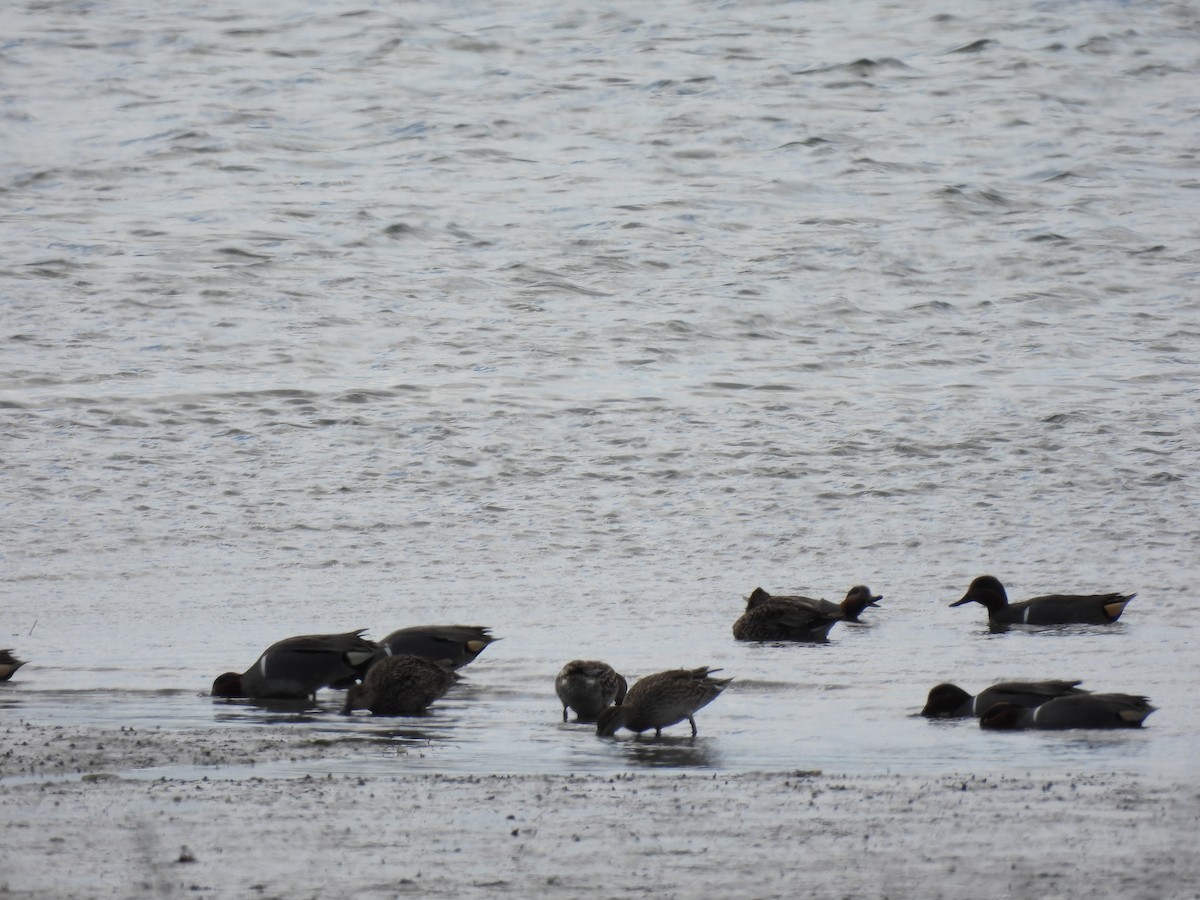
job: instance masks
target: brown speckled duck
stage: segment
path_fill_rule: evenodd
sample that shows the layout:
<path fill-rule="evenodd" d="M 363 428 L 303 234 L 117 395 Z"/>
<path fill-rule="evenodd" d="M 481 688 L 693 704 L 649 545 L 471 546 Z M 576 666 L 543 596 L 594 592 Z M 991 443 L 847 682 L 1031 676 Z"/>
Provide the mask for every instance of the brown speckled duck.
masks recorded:
<path fill-rule="evenodd" d="M 423 713 L 433 702 L 445 695 L 458 678 L 451 667 L 413 654 L 388 657 L 370 667 L 361 685 L 353 685 L 348 690 L 342 714 L 349 715 L 354 709 L 367 708 L 376 716 L 415 715 Z"/>
<path fill-rule="evenodd" d="M 597 735 L 612 736 L 621 726 L 637 733 L 653 728 L 659 737 L 662 729 L 687 719 L 692 729 L 692 736 L 698 734 L 693 714 L 715 699 L 733 679 L 718 679 L 710 676 L 720 670 L 701 667 L 694 669 L 675 669 L 646 676 L 637 681 L 628 692 L 623 703 L 602 710 L 597 719 Z"/>
<path fill-rule="evenodd" d="M 1119 619 L 1125 607 L 1137 594 L 1108 593 L 1089 595 L 1052 594 L 1010 604 L 1002 584 L 995 576 L 985 575 L 974 579 L 963 597 L 949 606 L 954 607 L 977 601 L 987 609 L 990 624 L 1000 626 L 1011 625 L 1112 624 Z"/>
<path fill-rule="evenodd" d="M 312 699 L 320 688 L 357 679 L 379 648 L 376 644 L 361 637 L 364 629 L 345 633 L 297 636 L 278 641 L 262 653 L 256 663 L 243 673 L 227 672 L 217 677 L 212 688 L 212 696 L 270 699 Z"/>
<path fill-rule="evenodd" d="M 732 629 L 735 639 L 742 641 L 772 641 L 823 642 L 827 640 L 830 629 L 844 618 L 841 609 L 835 604 L 796 595 L 770 595 L 760 587 L 754 590 L 748 599 L 745 611 L 734 624 Z M 821 603 L 827 603 L 829 608 L 822 608 Z"/>
<path fill-rule="evenodd" d="M 614 704 L 621 704 L 625 699 L 628 688 L 627 681 L 608 664 L 597 660 L 576 660 L 566 663 L 555 679 L 555 691 L 563 706 L 563 722 L 568 721 L 568 709 L 574 710 L 579 721 L 594 721 L 602 710 Z"/>

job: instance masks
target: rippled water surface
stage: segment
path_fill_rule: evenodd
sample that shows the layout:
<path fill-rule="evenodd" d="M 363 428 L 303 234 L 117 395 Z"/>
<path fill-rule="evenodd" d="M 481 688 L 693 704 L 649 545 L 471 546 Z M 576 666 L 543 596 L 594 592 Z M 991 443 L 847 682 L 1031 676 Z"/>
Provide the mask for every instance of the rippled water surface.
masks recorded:
<path fill-rule="evenodd" d="M 9 721 L 187 729 L 267 721 L 325 738 L 380 740 L 377 760 L 344 765 L 464 772 L 613 770 L 631 766 L 934 772 L 1002 767 L 1195 774 L 1200 506 L 1200 239 L 1196 145 L 1199 12 L 1190 4 L 655 3 L 218 2 L 203 4 L 17 0 L 0 10 L 0 416 L 1 643 L 31 662 L 0 690 L 0 716 Z M 248 667 L 264 646 L 290 634 L 456 621 L 489 625 L 501 637 L 426 719 L 342 719 L 336 691 L 306 712 L 211 700 L 206 691 L 217 672 Z M 719 665 L 735 684 L 698 717 L 699 739 L 673 728 L 661 742 L 605 741 L 561 719 L 551 680 L 565 660 L 602 657 L 632 677 L 675 666 Z M 931 685 L 951 679 L 974 691 L 999 678 L 1080 678 L 1093 689 L 1148 694 L 1159 708 L 1142 732 L 996 735 L 914 717 Z M 754 586 L 833 597 L 862 581 L 886 597 L 866 626 L 837 626 L 827 646 L 737 645 L 728 631 Z M 1118 626 L 988 634 L 981 607 L 946 608 L 982 572 L 999 575 L 1015 600 L 1052 590 L 1139 592 Z"/>

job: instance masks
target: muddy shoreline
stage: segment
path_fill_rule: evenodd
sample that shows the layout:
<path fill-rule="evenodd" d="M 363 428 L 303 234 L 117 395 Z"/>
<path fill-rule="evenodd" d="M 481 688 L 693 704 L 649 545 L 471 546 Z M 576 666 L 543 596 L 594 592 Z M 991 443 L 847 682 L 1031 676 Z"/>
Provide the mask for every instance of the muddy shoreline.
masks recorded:
<path fill-rule="evenodd" d="M 1200 819 L 1200 786 L 1178 780 L 1089 773 L 1045 778 L 1034 774 L 852 775 L 813 771 L 743 774 L 702 771 L 573 776 L 569 775 L 229 777 L 230 767 L 378 755 L 377 744 L 316 739 L 269 729 L 222 729 L 176 732 L 15 725 L 6 727 L 0 781 L 6 824 L 0 896 L 42 898 L 205 896 L 222 897 L 504 897 L 865 897 L 1200 897 L 1200 856 L 1194 838 Z M 196 777 L 150 777 L 145 768 L 196 765 Z"/>

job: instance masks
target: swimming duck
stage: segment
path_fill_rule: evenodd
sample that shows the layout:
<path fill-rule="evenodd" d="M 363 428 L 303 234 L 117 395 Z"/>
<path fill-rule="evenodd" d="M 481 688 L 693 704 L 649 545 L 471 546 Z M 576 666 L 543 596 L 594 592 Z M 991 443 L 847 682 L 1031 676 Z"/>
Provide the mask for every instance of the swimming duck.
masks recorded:
<path fill-rule="evenodd" d="M 361 684 L 350 686 L 341 714 L 350 715 L 354 709 L 368 708 L 374 715 L 417 715 L 423 712 L 435 701 L 445 695 L 457 679 L 453 669 L 443 664 L 418 656 L 406 654 L 388 657 L 371 666 Z"/>
<path fill-rule="evenodd" d="M 987 608 L 990 622 L 995 625 L 1026 624 L 1030 625 L 1083 624 L 1111 624 L 1118 620 L 1125 607 L 1136 595 L 1115 593 L 1088 595 L 1047 595 L 1016 603 L 1009 604 L 1004 587 L 996 577 L 985 575 L 974 579 L 963 597 L 949 606 L 956 607 L 971 602 L 978 602 Z"/>
<path fill-rule="evenodd" d="M 1025 708 L 1033 708 L 1053 698 L 1087 692 L 1079 688 L 1080 681 L 1049 680 L 1038 682 L 1008 682 L 993 684 L 974 697 L 958 686 L 945 683 L 937 685 L 929 691 L 927 702 L 920 714 L 928 718 L 957 718 L 979 716 L 997 703 L 1006 702 Z"/>
<path fill-rule="evenodd" d="M 1094 694 L 1085 692 L 1054 698 L 1032 709 L 1005 702 L 998 703 L 986 710 L 980 720 L 980 727 L 987 729 L 1008 729 L 1139 728 L 1147 716 L 1155 710 L 1146 697 L 1118 693 Z"/>
<path fill-rule="evenodd" d="M 609 665 L 600 661 L 579 659 L 568 662 L 555 678 L 555 690 L 563 706 L 563 722 L 568 721 L 568 709 L 573 709 L 580 721 L 592 721 L 604 708 L 624 702 L 628 688 L 627 681 Z"/>
<path fill-rule="evenodd" d="M 312 699 L 318 689 L 357 678 L 378 650 L 377 644 L 361 637 L 364 629 L 340 634 L 323 634 L 292 637 L 277 642 L 266 649 L 253 666 L 243 673 L 227 672 L 217 677 L 211 691 L 213 696 L 271 699 Z"/>
<path fill-rule="evenodd" d="M 11 649 L 0 649 L 0 681 L 8 681 L 18 669 L 25 664 L 25 661 L 20 660 L 14 656 Z"/>
<path fill-rule="evenodd" d="M 830 629 L 844 617 L 838 605 L 801 596 L 770 595 L 760 587 L 753 591 L 747 601 L 746 610 L 734 624 L 732 629 L 735 639 L 743 641 L 777 641 L 822 642 L 827 640 Z M 829 608 L 821 608 L 822 603 L 827 603 Z"/>
<path fill-rule="evenodd" d="M 839 608 L 844 622 L 859 622 L 859 616 L 868 606 L 878 606 L 878 601 L 882 599 L 882 595 L 873 595 L 869 587 L 862 585 L 856 585 L 849 589 L 844 599 L 838 604 L 833 604 L 828 601 L 821 600 L 822 608 Z"/>
<path fill-rule="evenodd" d="M 378 642 L 380 649 L 375 661 L 387 656 L 414 655 L 438 662 L 442 662 L 454 669 L 460 668 L 474 661 L 487 646 L 498 639 L 491 636 L 489 629 L 481 626 L 447 625 L 443 626 L 417 626 L 399 629 L 394 631 Z"/>
<path fill-rule="evenodd" d="M 643 677 L 630 688 L 622 704 L 605 708 L 599 714 L 597 720 L 597 735 L 612 736 L 619 728 L 624 727 L 637 733 L 653 728 L 657 737 L 661 735 L 661 729 L 685 720 L 691 724 L 693 738 L 697 733 L 694 714 L 714 700 L 733 679 L 712 679 L 711 674 L 721 670 L 702 667 L 691 670 L 681 669 L 665 671 Z"/>

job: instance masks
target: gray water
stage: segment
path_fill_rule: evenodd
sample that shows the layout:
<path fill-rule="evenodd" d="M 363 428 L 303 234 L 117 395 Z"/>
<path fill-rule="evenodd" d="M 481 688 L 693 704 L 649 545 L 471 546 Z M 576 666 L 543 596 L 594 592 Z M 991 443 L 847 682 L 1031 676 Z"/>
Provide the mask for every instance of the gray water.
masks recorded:
<path fill-rule="evenodd" d="M 14 1 L 0 9 L 0 414 L 4 415 L 0 486 L 0 642 L 31 662 L 0 690 L 3 721 L 181 730 L 268 722 L 335 741 L 321 770 L 488 772 L 612 771 L 636 766 L 929 772 L 1052 769 L 1194 776 L 1200 523 L 1199 10 L 1186 3 L 699 3 L 255 2 Z M 286 635 L 441 622 L 488 624 L 500 637 L 429 717 L 413 720 L 341 719 L 337 691 L 306 712 L 211 700 L 210 681 Z M 631 677 L 675 666 L 719 665 L 735 684 L 698 717 L 699 739 L 673 728 L 661 742 L 607 741 L 560 719 L 552 678 L 567 659 L 604 658 Z M 1141 732 L 995 735 L 914 716 L 932 684 L 950 679 L 973 691 L 1002 678 L 1080 678 L 1092 689 L 1148 694 L 1159 709 Z M 836 626 L 827 646 L 737 645 L 729 631 L 753 587 L 836 598 L 861 581 L 886 597 L 866 626 Z M 947 608 L 983 572 L 999 575 L 1015 600 L 1050 591 L 1138 591 L 1118 626 L 988 634 L 981 607 Z M 379 740 L 377 757 L 339 761 L 339 738 Z"/>

